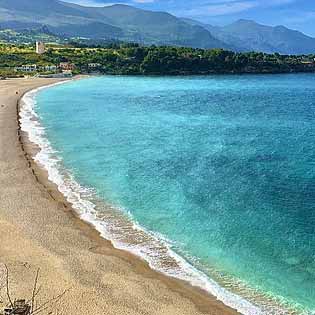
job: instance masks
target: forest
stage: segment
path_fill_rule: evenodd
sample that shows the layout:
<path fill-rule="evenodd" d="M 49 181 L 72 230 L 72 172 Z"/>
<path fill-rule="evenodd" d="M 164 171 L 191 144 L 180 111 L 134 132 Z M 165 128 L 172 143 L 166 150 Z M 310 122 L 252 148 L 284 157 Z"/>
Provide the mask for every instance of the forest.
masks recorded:
<path fill-rule="evenodd" d="M 34 45 L 20 45 L 0 44 L 0 75 L 14 75 L 16 67 L 23 65 L 34 64 L 38 66 L 51 65 L 58 65 L 62 62 L 68 62 L 75 65 L 75 74 L 82 73 L 96 72 L 101 74 L 122 75 L 198 75 L 215 74 L 272 73 L 315 72 L 315 55 L 291 55 L 269 54 L 257 52 L 248 52 L 244 53 L 228 51 L 221 49 L 209 49 L 211 50 L 165 46 L 151 46 L 147 47 L 136 44 L 113 43 L 106 46 L 99 46 L 91 47 L 83 45 L 55 45 L 47 46 L 46 53 L 42 55 L 36 55 Z M 92 70 L 89 65 L 94 64 Z"/>

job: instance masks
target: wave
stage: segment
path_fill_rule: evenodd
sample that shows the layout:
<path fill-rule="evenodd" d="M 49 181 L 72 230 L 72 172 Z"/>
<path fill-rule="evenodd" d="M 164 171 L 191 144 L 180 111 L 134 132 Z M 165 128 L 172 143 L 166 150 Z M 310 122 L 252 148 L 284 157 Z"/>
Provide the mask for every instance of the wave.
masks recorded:
<path fill-rule="evenodd" d="M 40 120 L 35 110 L 37 93 L 42 90 L 56 85 L 70 83 L 66 81 L 35 89 L 25 94 L 21 100 L 20 113 L 21 130 L 27 133 L 30 141 L 39 147 L 39 151 L 34 157 L 35 162 L 47 170 L 49 180 L 56 184 L 59 190 L 71 204 L 80 217 L 94 226 L 104 239 L 110 240 L 115 248 L 129 251 L 148 262 L 150 267 L 168 276 L 177 278 L 185 281 L 208 292 L 226 305 L 245 315 L 289 314 L 276 307 L 259 307 L 238 295 L 229 291 L 210 278 L 206 274 L 199 270 L 182 257 L 172 250 L 172 243 L 161 235 L 146 230 L 135 221 L 130 214 L 126 217 L 125 212 L 105 204 L 97 200 L 95 192 L 91 188 L 84 187 L 76 181 L 71 173 L 63 167 L 62 159 L 53 148 L 46 136 L 45 128 L 41 124 Z"/>

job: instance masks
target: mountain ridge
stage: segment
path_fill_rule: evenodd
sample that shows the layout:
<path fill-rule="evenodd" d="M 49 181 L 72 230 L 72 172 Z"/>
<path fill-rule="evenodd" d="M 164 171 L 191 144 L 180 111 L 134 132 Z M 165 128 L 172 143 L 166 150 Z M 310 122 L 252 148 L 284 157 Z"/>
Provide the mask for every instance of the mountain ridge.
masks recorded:
<path fill-rule="evenodd" d="M 73 37 L 85 37 L 95 39 L 115 39 L 125 41 L 131 41 L 146 44 L 187 46 L 197 48 L 218 48 L 220 47 L 228 49 L 228 45 L 213 37 L 210 32 L 199 26 L 193 26 L 182 21 L 176 17 L 166 12 L 156 12 L 148 11 L 125 5 L 120 5 L 106 6 L 101 8 L 89 7 L 85 7 L 56 0 L 0 0 L 0 23 L 1 27 L 10 26 L 14 28 L 27 28 L 33 25 L 38 27 L 44 24 L 51 31 L 58 35 Z"/>
<path fill-rule="evenodd" d="M 241 51 L 259 51 L 269 53 L 294 54 L 315 54 L 315 39 L 299 31 L 290 29 L 282 25 L 272 26 L 264 25 L 252 20 L 244 19 L 240 19 L 230 24 L 223 26 L 215 26 L 188 19 L 184 19 L 188 23 L 193 24 L 195 23 L 202 26 L 210 32 L 214 36 L 224 42 L 225 42 Z"/>
<path fill-rule="evenodd" d="M 306 54 L 315 53 L 315 39 L 298 31 L 291 30 L 281 25 L 273 27 L 260 24 L 252 20 L 246 20 L 242 19 L 225 26 L 215 26 L 190 19 L 179 18 L 167 12 L 143 10 L 132 6 L 122 4 L 100 7 L 87 7 L 58 0 L 0 0 L 0 29 L 9 28 L 15 30 L 38 28 L 45 26 L 51 32 L 58 36 L 69 37 L 79 37 L 104 40 L 109 39 L 131 42 L 135 42 L 146 45 L 169 45 L 208 49 L 213 48 L 220 48 L 237 51 L 260 51 L 269 53 L 294 54 Z"/>

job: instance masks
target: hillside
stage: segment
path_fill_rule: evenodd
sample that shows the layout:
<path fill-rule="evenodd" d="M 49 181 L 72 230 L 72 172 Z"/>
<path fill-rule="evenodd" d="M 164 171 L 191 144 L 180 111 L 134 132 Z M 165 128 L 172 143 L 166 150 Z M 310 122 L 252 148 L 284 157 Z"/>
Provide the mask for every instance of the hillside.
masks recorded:
<path fill-rule="evenodd" d="M 197 21 L 186 19 L 184 20 L 192 25 L 198 25 L 203 27 L 209 31 L 214 36 L 239 51 L 260 51 L 268 53 L 295 54 L 311 54 L 315 52 L 315 38 L 310 37 L 298 31 L 292 30 L 282 26 L 277 26 L 273 27 L 259 24 L 254 21 L 241 19 L 229 25 L 221 27 L 207 24 L 203 24 Z"/>
<path fill-rule="evenodd" d="M 15 30 L 27 29 L 43 26 L 48 26 L 49 30 L 57 35 L 72 37 L 84 37 L 96 39 L 114 39 L 139 42 L 144 44 L 171 45 L 186 46 L 204 48 L 218 48 L 216 47 L 228 48 L 228 46 L 215 38 L 207 30 L 202 27 L 188 24 L 170 14 L 162 12 L 154 12 L 137 9 L 126 5 L 117 5 L 101 8 L 84 7 L 55 0 L 0 0 L 0 25 L 1 29 L 8 28 Z"/>
<path fill-rule="evenodd" d="M 236 51 L 260 51 L 268 53 L 295 54 L 310 54 L 315 52 L 315 39 L 297 31 L 291 30 L 283 26 L 274 27 L 262 25 L 250 20 L 240 20 L 224 27 L 214 26 L 189 19 L 178 18 L 168 13 L 143 10 L 130 6 L 120 4 L 103 7 L 86 7 L 57 0 L 0 0 L 0 30 L 10 29 L 10 30 L 23 32 L 45 27 L 49 32 L 57 37 L 66 38 L 78 37 L 95 40 L 114 40 L 140 43 L 146 45 L 160 45 L 183 46 L 197 48 L 221 48 Z"/>

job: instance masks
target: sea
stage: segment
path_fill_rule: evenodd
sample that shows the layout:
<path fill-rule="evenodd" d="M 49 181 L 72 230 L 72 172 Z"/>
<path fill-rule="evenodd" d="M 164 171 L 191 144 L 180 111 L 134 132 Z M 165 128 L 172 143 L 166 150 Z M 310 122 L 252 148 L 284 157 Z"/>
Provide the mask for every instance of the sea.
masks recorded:
<path fill-rule="evenodd" d="M 49 177 L 71 203 L 82 219 L 92 223 L 104 238 L 111 240 L 115 247 L 129 251 L 146 260 L 152 268 L 200 287 L 245 315 L 315 315 L 315 74 L 284 74 L 279 75 L 226 75 L 165 77 L 125 76 L 102 76 L 72 81 L 34 90 L 26 94 L 20 111 L 22 128 L 40 148 L 34 159 L 48 170 Z"/>

